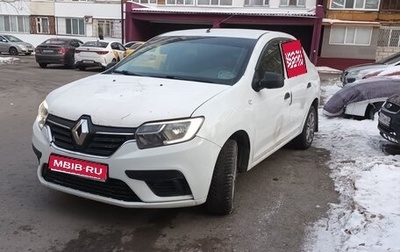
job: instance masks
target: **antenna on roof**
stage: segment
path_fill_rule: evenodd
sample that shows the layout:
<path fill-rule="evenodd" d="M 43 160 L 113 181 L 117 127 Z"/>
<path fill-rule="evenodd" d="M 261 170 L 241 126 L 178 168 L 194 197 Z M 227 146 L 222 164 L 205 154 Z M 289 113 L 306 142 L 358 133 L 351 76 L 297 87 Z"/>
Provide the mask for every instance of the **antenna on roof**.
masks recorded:
<path fill-rule="evenodd" d="M 209 33 L 210 32 L 212 28 L 220 28 L 220 24 L 221 24 L 235 16 L 236 16 L 236 14 L 232 14 L 234 15 L 231 15 L 228 17 L 222 20 L 215 24 L 213 24 L 213 26 L 207 29 L 206 32 L 207 33 Z"/>

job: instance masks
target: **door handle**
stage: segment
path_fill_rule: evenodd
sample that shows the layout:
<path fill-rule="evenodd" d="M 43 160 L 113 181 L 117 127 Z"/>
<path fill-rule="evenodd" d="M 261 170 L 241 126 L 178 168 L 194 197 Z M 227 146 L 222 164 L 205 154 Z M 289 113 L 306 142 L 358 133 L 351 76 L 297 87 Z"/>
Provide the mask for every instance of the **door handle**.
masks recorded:
<path fill-rule="evenodd" d="M 311 88 L 312 85 L 310 81 L 307 85 L 307 88 Z"/>
<path fill-rule="evenodd" d="M 290 98 L 290 93 L 288 92 L 286 93 L 285 94 L 284 99 L 286 100 Z"/>

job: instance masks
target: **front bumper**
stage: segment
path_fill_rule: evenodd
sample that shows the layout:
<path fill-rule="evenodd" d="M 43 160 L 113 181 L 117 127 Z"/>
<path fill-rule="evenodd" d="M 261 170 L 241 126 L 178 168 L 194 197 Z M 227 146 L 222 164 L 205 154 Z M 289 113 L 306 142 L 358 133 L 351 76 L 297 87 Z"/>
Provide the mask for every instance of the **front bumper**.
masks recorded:
<path fill-rule="evenodd" d="M 36 121 L 33 126 L 32 144 L 39 161 L 37 173 L 40 182 L 44 185 L 57 190 L 82 197 L 106 203 L 124 207 L 141 208 L 161 208 L 193 206 L 201 204 L 206 201 L 214 167 L 219 153 L 220 147 L 209 141 L 198 137 L 188 142 L 167 146 L 142 150 L 138 149 L 135 141 L 129 141 L 124 144 L 110 157 L 101 157 L 77 153 L 61 149 L 49 141 L 51 134 L 47 127 L 40 130 Z M 47 167 L 50 154 L 55 154 L 88 161 L 106 164 L 108 165 L 108 178 L 106 182 L 102 182 L 80 177 L 74 175 L 49 171 Z M 188 188 L 181 188 L 185 195 L 170 195 L 161 193 L 156 187 L 166 185 L 171 183 L 163 183 L 167 180 L 171 182 L 171 178 L 178 187 L 186 184 Z M 103 194 L 102 190 L 112 190 L 112 194 Z M 129 198 L 119 197 L 126 192 L 130 194 Z M 94 186 L 96 190 L 87 190 Z M 114 187 L 114 183 L 119 185 Z"/>
<path fill-rule="evenodd" d="M 378 126 L 377 126 L 380 132 L 380 135 L 387 140 L 393 143 L 400 144 L 400 114 L 393 114 L 385 112 L 382 112 L 382 110 L 378 113 L 383 113 L 387 116 L 390 117 L 390 122 L 389 126 L 384 124 L 380 122 L 378 122 Z"/>
<path fill-rule="evenodd" d="M 63 54 L 53 55 L 49 55 L 35 54 L 35 58 L 37 63 L 55 64 L 64 64 L 68 61 Z"/>

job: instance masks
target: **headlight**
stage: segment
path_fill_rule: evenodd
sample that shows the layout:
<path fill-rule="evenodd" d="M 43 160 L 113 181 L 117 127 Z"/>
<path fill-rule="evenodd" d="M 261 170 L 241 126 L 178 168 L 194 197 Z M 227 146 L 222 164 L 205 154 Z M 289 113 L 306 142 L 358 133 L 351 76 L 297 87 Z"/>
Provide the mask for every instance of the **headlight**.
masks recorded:
<path fill-rule="evenodd" d="M 193 138 L 200 128 L 204 120 L 203 116 L 202 117 L 194 118 L 171 121 L 148 123 L 143 125 L 138 128 L 136 132 L 136 139 L 138 147 L 141 149 L 156 147 L 179 143 L 193 139 Z"/>
<path fill-rule="evenodd" d="M 48 114 L 48 106 L 45 100 L 39 105 L 37 118 L 38 124 L 40 129 L 42 129 L 46 121 Z"/>
<path fill-rule="evenodd" d="M 18 45 L 18 47 L 22 49 L 26 49 L 26 46 L 24 45 Z"/>

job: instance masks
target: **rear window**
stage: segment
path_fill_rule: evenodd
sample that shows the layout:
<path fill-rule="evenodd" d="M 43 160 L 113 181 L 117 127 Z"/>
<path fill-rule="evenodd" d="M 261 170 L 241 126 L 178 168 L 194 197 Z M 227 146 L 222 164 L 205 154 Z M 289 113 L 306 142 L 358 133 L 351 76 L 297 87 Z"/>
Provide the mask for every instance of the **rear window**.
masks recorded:
<path fill-rule="evenodd" d="M 105 48 L 107 47 L 109 43 L 108 42 L 98 41 L 87 41 L 89 42 L 85 42 L 82 46 L 89 47 L 98 47 Z"/>
<path fill-rule="evenodd" d="M 66 43 L 69 41 L 61 40 L 53 39 L 49 39 L 44 42 L 42 43 L 45 44 L 60 45 L 68 44 Z"/>

